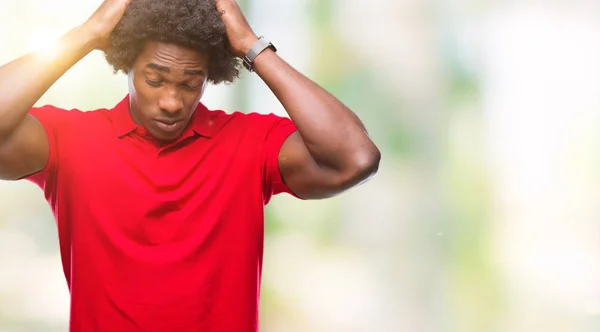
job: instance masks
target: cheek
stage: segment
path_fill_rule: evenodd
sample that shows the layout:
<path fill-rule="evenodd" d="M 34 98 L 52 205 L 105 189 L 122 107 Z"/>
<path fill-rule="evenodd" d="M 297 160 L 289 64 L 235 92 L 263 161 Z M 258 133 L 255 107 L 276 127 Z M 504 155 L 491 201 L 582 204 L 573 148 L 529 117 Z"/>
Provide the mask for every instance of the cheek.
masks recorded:
<path fill-rule="evenodd" d="M 196 93 L 188 98 L 186 98 L 184 102 L 186 107 L 186 110 L 191 113 L 192 112 L 195 110 L 200 102 L 202 95 L 201 93 L 200 95 Z"/>
<path fill-rule="evenodd" d="M 196 92 L 192 98 L 189 99 L 191 99 L 190 104 L 191 102 L 191 107 L 190 107 L 192 111 L 196 109 L 201 100 L 208 85 L 206 79 L 202 87 L 202 89 L 198 92 Z"/>
<path fill-rule="evenodd" d="M 141 82 L 143 83 L 132 81 L 134 82 L 130 82 L 129 89 L 130 98 L 131 102 L 132 110 L 137 116 L 138 120 L 145 123 L 149 117 L 151 117 L 155 105 L 153 105 L 153 100 L 151 95 L 152 91 L 143 86 L 145 82 Z"/>
<path fill-rule="evenodd" d="M 130 95 L 136 100 L 138 105 L 147 107 L 153 104 L 153 101 L 157 98 L 154 96 L 156 93 L 156 89 L 149 88 L 145 82 L 135 82 L 130 88 Z"/>

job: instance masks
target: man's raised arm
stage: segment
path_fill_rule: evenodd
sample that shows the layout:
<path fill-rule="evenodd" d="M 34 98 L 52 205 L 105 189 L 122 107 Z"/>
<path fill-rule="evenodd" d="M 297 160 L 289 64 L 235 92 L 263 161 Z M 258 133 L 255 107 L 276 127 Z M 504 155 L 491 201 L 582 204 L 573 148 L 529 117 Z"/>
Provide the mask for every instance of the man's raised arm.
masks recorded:
<path fill-rule="evenodd" d="M 50 87 L 69 69 L 94 49 L 102 49 L 108 41 L 110 34 L 123 15 L 130 0 L 105 0 L 90 18 L 83 24 L 71 30 L 58 40 L 51 50 L 43 50 L 28 54 L 0 67 L 0 179 L 7 180 L 13 180 L 42 170 L 48 161 L 49 153 L 49 146 L 46 134 L 42 126 L 29 112 L 33 106 Z"/>

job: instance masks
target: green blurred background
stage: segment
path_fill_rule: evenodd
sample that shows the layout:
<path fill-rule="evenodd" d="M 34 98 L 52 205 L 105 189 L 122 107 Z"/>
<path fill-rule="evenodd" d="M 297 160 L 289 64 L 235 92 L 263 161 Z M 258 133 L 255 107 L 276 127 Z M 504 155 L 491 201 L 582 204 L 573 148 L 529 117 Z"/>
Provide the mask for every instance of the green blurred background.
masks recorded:
<path fill-rule="evenodd" d="M 384 155 L 378 175 L 371 181 L 331 200 L 302 202 L 281 194 L 269 203 L 261 307 L 261 324 L 263 332 L 370 332 L 374 331 L 473 332 L 572 332 L 600 330 L 600 136 L 600 2 L 575 0 L 540 1 L 408 0 L 246 0 L 241 2 L 255 31 L 272 40 L 285 60 L 336 95 L 359 115 Z M 69 307 L 68 292 L 62 273 L 53 218 L 40 190 L 28 182 L 0 182 L 0 331 L 67 331 Z M 53 0 L 0 0 L 1 64 L 50 42 L 87 18 L 102 1 Z M 85 110 L 113 106 L 128 92 L 124 75 L 114 75 L 100 53 L 92 53 L 67 73 L 38 103 Z M 260 79 L 247 73 L 234 85 L 209 87 L 203 102 L 209 107 L 235 111 L 286 114 Z"/>

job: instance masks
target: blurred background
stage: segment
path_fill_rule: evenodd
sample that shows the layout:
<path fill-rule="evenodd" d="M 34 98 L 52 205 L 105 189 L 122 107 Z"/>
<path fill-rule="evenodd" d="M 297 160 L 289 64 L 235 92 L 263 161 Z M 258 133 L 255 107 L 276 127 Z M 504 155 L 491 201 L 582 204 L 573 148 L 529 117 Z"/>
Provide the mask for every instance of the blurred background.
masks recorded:
<path fill-rule="evenodd" d="M 591 0 L 513 1 L 437 0 L 240 0 L 255 31 L 271 39 L 284 59 L 337 96 L 360 116 L 384 155 L 378 176 L 367 183 L 331 200 L 302 202 L 285 195 L 277 196 L 266 209 L 268 214 L 260 321 L 264 332 L 414 332 L 577 332 L 600 331 L 600 2 Z M 29 182 L 0 182 L 0 331 L 67 331 L 69 298 L 61 268 L 54 220 L 40 190 Z M 102 1 L 53 0 L 0 0 L 1 64 L 48 43 L 86 19 Z M 100 53 L 91 54 L 68 72 L 38 103 L 85 110 L 113 106 L 127 93 L 125 76 L 113 74 Z M 246 74 L 234 85 L 209 87 L 204 101 L 208 107 L 235 111 L 286 114 L 258 77 Z"/>

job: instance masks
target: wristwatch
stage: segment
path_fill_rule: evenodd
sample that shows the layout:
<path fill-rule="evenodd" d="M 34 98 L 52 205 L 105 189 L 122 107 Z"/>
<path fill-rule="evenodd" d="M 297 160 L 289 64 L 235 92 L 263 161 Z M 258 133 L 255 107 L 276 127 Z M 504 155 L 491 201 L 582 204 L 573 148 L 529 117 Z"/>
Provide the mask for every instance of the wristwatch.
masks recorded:
<path fill-rule="evenodd" d="M 268 39 L 261 35 L 258 40 L 253 45 L 247 53 L 243 58 L 243 64 L 250 72 L 254 71 L 253 65 L 254 61 L 258 55 L 268 48 L 275 52 L 277 52 L 276 48 Z"/>

